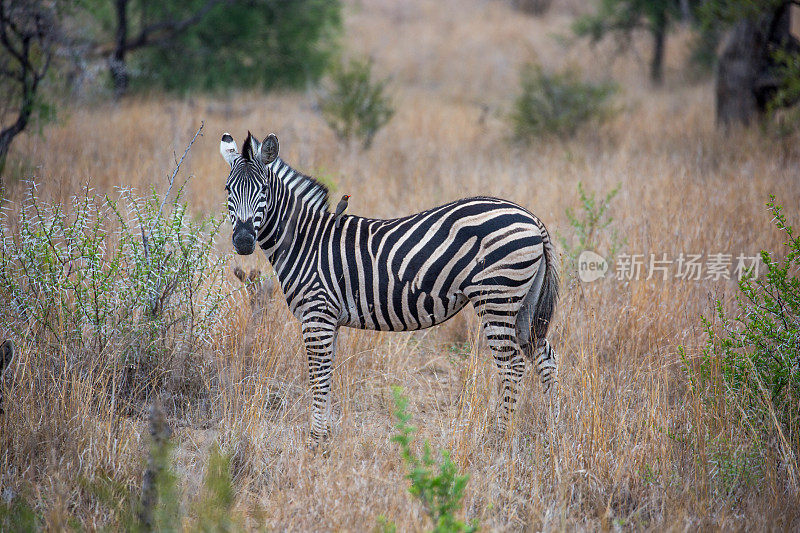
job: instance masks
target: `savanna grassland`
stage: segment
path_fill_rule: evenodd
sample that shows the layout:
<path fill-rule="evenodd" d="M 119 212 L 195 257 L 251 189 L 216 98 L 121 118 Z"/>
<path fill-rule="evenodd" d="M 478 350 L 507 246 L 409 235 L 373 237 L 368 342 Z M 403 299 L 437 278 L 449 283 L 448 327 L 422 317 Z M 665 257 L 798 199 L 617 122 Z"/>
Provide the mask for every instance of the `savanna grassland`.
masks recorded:
<path fill-rule="evenodd" d="M 550 337 L 560 356 L 561 420 L 550 433 L 537 376 L 526 373 L 514 447 L 490 445 L 497 397 L 496 374 L 471 308 L 439 327 L 409 334 L 341 330 L 334 381 L 334 436 L 323 452 L 306 447 L 310 417 L 307 371 L 299 327 L 278 293 L 257 313 L 232 271 L 233 266 L 271 271 L 263 255 L 233 256 L 228 221 L 222 225 L 215 252 L 227 255 L 225 287 L 233 291 L 210 340 L 197 355 L 203 370 L 189 395 L 178 386 L 158 392 L 174 432 L 175 467 L 186 508 L 196 502 L 210 448 L 216 443 L 232 457 L 236 515 L 246 527 L 280 530 L 371 530 L 383 514 L 405 532 L 430 528 L 427 517 L 407 490 L 406 471 L 393 437 L 392 385 L 402 385 L 420 438 L 447 450 L 469 479 L 462 514 L 486 530 L 707 529 L 797 529 L 800 525 L 796 457 L 787 461 L 765 454 L 751 462 L 747 428 L 733 409 L 709 412 L 688 386 L 679 347 L 690 361 L 699 356 L 707 340 L 699 317 L 713 315 L 713 298 L 729 302 L 738 289 L 734 280 L 614 279 L 585 283 L 562 271 L 562 296 Z M 773 193 L 795 223 L 800 199 L 800 146 L 796 137 L 776 138 L 757 130 L 716 131 L 712 81 L 687 75 L 688 36 L 679 31 L 669 40 L 665 87 L 653 90 L 646 78 L 646 39 L 616 58 L 613 39 L 594 47 L 569 37 L 571 20 L 584 8 L 581 2 L 559 2 L 542 18 L 523 16 L 501 1 L 381 1 L 346 3 L 343 50 L 373 58 L 376 74 L 388 77 L 397 113 L 368 150 L 337 140 L 317 111 L 313 91 L 184 98 L 139 95 L 120 102 L 73 103 L 39 134 L 24 135 L 13 146 L 9 166 L 19 179 L 8 185 L 10 213 L 33 177 L 42 198 L 62 203 L 88 185 L 100 194 L 121 186 L 166 191 L 168 175 L 202 120 L 205 127 L 179 172 L 190 177 L 186 193 L 193 215 L 222 214 L 227 166 L 217 151 L 221 133 L 229 130 L 241 144 L 248 130 L 260 137 L 276 132 L 285 161 L 331 185 L 333 198 L 351 193 L 349 213 L 387 219 L 465 196 L 487 194 L 515 200 L 543 219 L 552 233 L 573 240 L 565 209 L 579 209 L 578 183 L 601 196 L 620 186 L 609 207 L 613 225 L 595 236 L 598 252 L 609 248 L 612 228 L 624 241 L 621 251 L 630 254 L 746 254 L 782 250 L 782 238 L 764 204 Z M 78 482 L 104 472 L 134 490 L 140 486 L 149 435 L 144 405 L 115 409 L 101 386 L 110 376 L 55 372 L 34 339 L 20 338 L 12 379 L 5 380 L 5 413 L 0 416 L 0 486 L 31 501 L 48 529 L 117 527 L 119 516 Z M 532 60 L 553 71 L 571 65 L 593 81 L 613 79 L 619 86 L 614 115 L 600 126 L 582 129 L 572 140 L 542 139 L 527 146 L 512 142 L 508 118 L 518 87 L 519 66 Z"/>

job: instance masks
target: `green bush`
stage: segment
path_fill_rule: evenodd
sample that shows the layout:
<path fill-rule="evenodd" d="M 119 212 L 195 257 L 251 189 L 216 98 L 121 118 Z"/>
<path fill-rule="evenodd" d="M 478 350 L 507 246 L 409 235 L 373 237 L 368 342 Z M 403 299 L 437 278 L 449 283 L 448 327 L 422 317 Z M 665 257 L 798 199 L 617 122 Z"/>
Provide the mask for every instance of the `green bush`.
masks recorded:
<path fill-rule="evenodd" d="M 800 452 L 800 279 L 797 274 L 800 263 L 800 241 L 773 198 L 768 204 L 778 228 L 784 232 L 786 239 L 786 258 L 782 261 L 774 260 L 770 252 L 762 251 L 761 256 L 767 272 L 762 276 L 745 275 L 740 282 L 736 303 L 737 311 L 732 316 L 725 312 L 721 301 L 716 302 L 716 320 L 702 318 L 708 336 L 707 344 L 698 365 L 686 365 L 692 387 L 712 410 L 722 402 L 734 411 L 745 427 L 752 428 L 754 438 L 762 442 L 776 442 L 783 448 L 788 445 L 795 459 Z"/>
<path fill-rule="evenodd" d="M 581 205 L 577 213 L 570 208 L 565 209 L 565 213 L 574 237 L 570 240 L 557 232 L 565 258 L 565 271 L 568 277 L 574 276 L 578 268 L 578 258 L 583 251 L 592 251 L 602 254 L 608 263 L 612 264 L 617 253 L 625 242 L 625 238 L 620 238 L 614 226 L 614 219 L 607 213 L 612 201 L 620 191 L 620 185 L 608 192 L 605 196 L 597 197 L 594 192 L 585 190 L 582 183 L 578 181 L 577 188 Z M 600 247 L 605 242 L 605 247 L 602 251 Z"/>
<path fill-rule="evenodd" d="M 389 79 L 372 81 L 372 61 L 361 61 L 353 60 L 347 65 L 336 64 L 331 68 L 329 80 L 325 87 L 325 93 L 320 99 L 319 104 L 324 118 L 339 138 L 347 140 L 355 138 L 359 139 L 365 149 L 369 148 L 376 133 L 389 122 L 394 113 L 391 98 L 384 94 Z"/>
<path fill-rule="evenodd" d="M 204 480 L 204 488 L 202 497 L 197 504 L 195 513 L 197 517 L 195 530 L 206 532 L 221 531 L 228 532 L 245 530 L 233 508 L 235 501 L 235 492 L 230 468 L 231 456 L 223 453 L 216 445 L 211 452 Z"/>
<path fill-rule="evenodd" d="M 278 0 L 263 0 L 249 1 L 235 0 L 231 2 L 220 2 L 197 24 L 188 28 L 175 38 L 144 49 L 131 60 L 132 84 L 141 87 L 156 87 L 174 91 L 227 89 L 233 87 L 268 89 L 283 87 L 301 87 L 319 80 L 336 48 L 341 25 L 341 3 L 337 0 L 297 0 L 290 2 Z M 179 3 L 147 3 L 146 13 L 154 20 L 185 18 L 186 14 L 198 11 L 206 0 L 184 0 Z"/>
<path fill-rule="evenodd" d="M 129 486 L 114 479 L 113 474 L 100 473 L 91 480 L 80 479 L 80 486 L 99 503 L 113 512 L 116 529 L 133 533 L 151 531 L 180 531 L 225 532 L 244 531 L 238 516 L 234 510 L 235 492 L 230 470 L 230 456 L 222 453 L 217 445 L 210 452 L 200 497 L 189 510 L 181 506 L 181 496 L 173 463 L 174 445 L 171 438 L 172 432 L 157 401 L 151 406 L 149 420 L 151 440 L 140 494 Z M 22 499 L 16 506 L 24 511 L 28 506 Z M 14 515 L 30 520 L 29 516 L 18 513 Z M 3 516 L 3 508 L 0 504 L 0 521 Z"/>
<path fill-rule="evenodd" d="M 411 416 L 406 411 L 408 402 L 399 387 L 393 387 L 397 433 L 391 440 L 400 444 L 402 456 L 409 470 L 408 479 L 412 482 L 408 491 L 420 501 L 434 525 L 433 531 L 438 533 L 455 532 L 474 532 L 478 529 L 477 520 L 468 525 L 454 516 L 461 509 L 463 496 L 469 477 L 468 475 L 459 475 L 457 467 L 452 461 L 447 450 L 441 451 L 441 463 L 434 460 L 428 441 L 424 443 L 421 458 L 412 450 L 411 445 L 416 428 L 409 425 Z M 384 518 L 379 517 L 380 524 L 384 531 L 394 531 L 395 527 Z"/>
<path fill-rule="evenodd" d="M 777 124 L 777 133 L 787 135 L 797 131 L 800 120 L 800 108 L 796 105 L 800 100 L 800 53 L 792 53 L 778 49 L 773 52 L 773 59 L 776 64 L 775 75 L 781 82 L 776 94 L 768 104 L 767 109 L 769 115 Z"/>
<path fill-rule="evenodd" d="M 178 385 L 182 389 L 202 382 L 204 362 L 199 350 L 209 338 L 223 303 L 223 259 L 214 253 L 214 242 L 222 217 L 193 220 L 183 199 L 183 186 L 170 201 L 155 192 L 143 198 L 125 189 L 115 198 L 98 196 L 88 189 L 73 197 L 67 207 L 41 200 L 33 183 L 19 206 L 18 219 L 5 210 L 0 215 L 0 311 L 4 326 L 17 338 L 34 344 L 44 363 L 49 359 L 60 372 L 105 370 L 115 375 L 115 391 L 142 394 L 162 384 Z"/>
<path fill-rule="evenodd" d="M 22 498 L 18 496 L 11 501 L 7 502 L 0 498 L 0 530 L 5 531 L 13 531 L 19 533 L 31 533 L 42 530 L 42 526 L 43 518 Z"/>
<path fill-rule="evenodd" d="M 528 64 L 523 67 L 521 74 L 521 92 L 515 102 L 511 118 L 514 134 L 517 140 L 528 141 L 537 137 L 552 135 L 564 138 L 574 135 L 579 128 L 587 123 L 600 121 L 608 117 L 611 112 L 609 100 L 616 90 L 613 84 L 596 84 L 580 81 L 577 74 L 570 70 L 552 75 L 544 73 L 540 66 Z"/>
<path fill-rule="evenodd" d="M 776 108 L 792 105 L 800 100 L 800 53 L 791 53 L 784 50 L 775 50 L 773 54 L 774 60 L 778 66 L 776 74 L 778 78 L 782 80 L 780 88 L 769 105 L 772 111 Z"/>

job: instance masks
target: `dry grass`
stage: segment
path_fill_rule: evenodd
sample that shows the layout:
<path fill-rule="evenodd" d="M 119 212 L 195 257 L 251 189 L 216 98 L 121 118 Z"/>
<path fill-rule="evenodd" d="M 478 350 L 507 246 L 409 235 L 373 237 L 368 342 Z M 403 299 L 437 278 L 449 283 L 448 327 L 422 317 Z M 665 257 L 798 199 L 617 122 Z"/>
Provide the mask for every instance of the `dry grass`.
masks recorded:
<path fill-rule="evenodd" d="M 312 94 L 240 94 L 224 100 L 151 98 L 68 109 L 42 134 L 17 141 L 12 157 L 26 160 L 45 197 L 64 200 L 87 182 L 103 192 L 120 185 L 163 187 L 174 157 L 204 119 L 206 135 L 196 143 L 183 170 L 193 175 L 188 196 L 196 213 L 221 211 L 226 168 L 218 153 L 219 134 L 230 130 L 240 142 L 249 128 L 259 135 L 278 133 L 284 159 L 352 194 L 349 212 L 389 218 L 467 195 L 490 194 L 517 200 L 545 220 L 551 231 L 569 235 L 564 209 L 577 206 L 576 182 L 601 192 L 622 184 L 611 212 L 632 253 L 746 253 L 780 249 L 780 235 L 771 225 L 763 203 L 771 192 L 792 211 L 800 204 L 798 144 L 764 139 L 756 132 L 715 132 L 711 84 L 687 85 L 680 77 L 683 36 L 670 42 L 668 90 L 650 91 L 641 61 L 634 53 L 612 62 L 605 57 L 612 46 L 563 48 L 552 35 L 565 34 L 579 2 L 557 3 L 543 20 L 520 16 L 502 2 L 353 2 L 346 7 L 347 50 L 372 56 L 380 75 L 392 75 L 398 112 L 367 153 L 338 144 L 313 107 Z M 345 329 L 340 340 L 334 389 L 335 435 L 325 454 L 306 449 L 310 405 L 300 329 L 279 297 L 254 317 L 243 295 L 219 329 L 206 356 L 211 363 L 206 400 L 174 410 L 178 450 L 176 462 L 188 503 L 195 500 L 210 446 L 216 440 L 232 454 L 238 505 L 249 526 L 283 530 L 361 530 L 374 528 L 381 513 L 396 522 L 401 531 L 428 528 L 422 511 L 405 490 L 404 468 L 392 437 L 390 384 L 404 386 L 421 436 L 453 452 L 454 459 L 471 476 L 465 499 L 466 518 L 478 518 L 485 529 L 797 529 L 797 491 L 768 464 L 763 475 L 722 491 L 715 461 L 708 457 L 700 402 L 688 395 L 677 346 L 696 356 L 703 341 L 698 316 L 709 311 L 709 297 L 727 297 L 736 290 L 732 281 L 609 281 L 566 285 L 551 338 L 561 355 L 562 421 L 548 436 L 537 377 L 526 375 L 515 453 L 485 443 L 493 430 L 496 377 L 471 310 L 434 330 L 389 335 Z M 92 530 L 116 519 L 75 481 L 104 471 L 134 488 L 140 484 L 145 422 L 117 414 L 94 385 L 108 376 L 63 375 L 40 365 L 35 340 L 20 339 L 14 378 L 6 381 L 6 407 L 0 428 L 0 484 L 34 500 L 49 529 L 65 528 L 70 515 Z M 510 144 L 506 115 L 515 94 L 519 64 L 537 58 L 550 69 L 572 62 L 597 79 L 609 72 L 625 88 L 620 115 L 597 131 L 585 131 L 570 142 L 542 142 L 525 149 Z M 718 431 L 736 440 L 746 434 L 732 415 Z M 269 270 L 263 256 L 230 261 Z M 223 226 L 220 253 L 230 253 L 229 227 Z M 10 192 L 18 199 L 22 183 Z"/>

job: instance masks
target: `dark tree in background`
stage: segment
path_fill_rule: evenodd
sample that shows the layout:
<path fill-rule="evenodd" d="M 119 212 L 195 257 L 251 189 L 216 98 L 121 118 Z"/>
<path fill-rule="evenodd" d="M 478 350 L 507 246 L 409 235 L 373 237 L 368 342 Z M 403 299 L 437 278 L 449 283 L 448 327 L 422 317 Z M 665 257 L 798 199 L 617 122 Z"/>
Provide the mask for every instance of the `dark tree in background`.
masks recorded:
<path fill-rule="evenodd" d="M 270 89 L 278 87 L 301 87 L 319 80 L 336 48 L 336 43 L 341 27 L 341 6 L 337 0 L 233 0 L 215 5 L 202 20 L 181 33 L 173 40 L 154 45 L 143 51 L 137 63 L 141 84 L 153 86 L 172 91 L 203 90 L 207 91 L 235 87 Z"/>
<path fill-rule="evenodd" d="M 716 115 L 718 124 L 725 126 L 732 124 L 748 124 L 765 116 L 780 89 L 792 80 L 787 78 L 793 74 L 781 67 L 780 58 L 795 56 L 800 52 L 800 43 L 791 33 L 791 5 L 800 5 L 797 1 L 777 0 L 708 0 L 698 9 L 705 31 L 717 31 L 719 27 L 731 28 L 718 59 L 716 83 Z M 788 98 L 780 101 L 778 105 L 789 106 L 795 104 L 795 99 Z"/>
<path fill-rule="evenodd" d="M 212 8 L 219 4 L 231 2 L 227 0 L 204 0 L 200 2 L 192 2 L 180 1 L 155 3 L 144 0 L 114 0 L 114 41 L 113 50 L 109 58 L 109 68 L 113 82 L 115 95 L 118 99 L 127 92 L 130 78 L 127 60 L 128 53 L 143 48 L 169 45 L 183 32 L 195 25 L 201 23 Z"/>
<path fill-rule="evenodd" d="M 631 41 L 632 33 L 639 28 L 650 32 L 653 40 L 652 57 L 650 64 L 650 77 L 655 86 L 663 82 L 663 67 L 667 30 L 677 19 L 691 22 L 699 32 L 695 57 L 710 66 L 716 60 L 716 115 L 718 124 L 725 126 L 732 123 L 747 124 L 762 118 L 777 107 L 788 107 L 794 105 L 800 97 L 800 62 L 798 58 L 800 43 L 791 33 L 792 6 L 800 6 L 800 0 L 601 0 L 595 14 L 578 18 L 573 29 L 578 35 L 589 36 L 595 43 L 609 33 L 618 36 L 623 50 Z M 721 51 L 717 53 L 719 38 L 726 35 Z"/>
<path fill-rule="evenodd" d="M 115 97 L 119 98 L 132 89 L 163 89 L 180 92 L 243 88 L 268 89 L 279 87 L 299 87 L 318 81 L 336 50 L 341 28 L 341 4 L 338 0 L 0 0 L 0 173 L 13 139 L 28 127 L 34 119 L 52 116 L 62 93 L 74 97 L 89 93 L 106 80 L 93 77 L 92 73 L 107 65 Z"/>
<path fill-rule="evenodd" d="M 341 6 L 338 0 L 173 0 L 160 2 L 152 0 L 82 0 L 84 19 L 94 26 L 94 49 L 107 59 L 116 98 L 120 98 L 131 88 L 157 88 L 181 92 L 236 87 L 272 88 L 278 86 L 298 86 L 308 81 L 317 82 L 333 50 L 341 27 Z"/>
<path fill-rule="evenodd" d="M 36 114 L 44 109 L 39 97 L 40 84 L 46 75 L 54 57 L 59 36 L 56 22 L 59 14 L 59 3 L 51 0 L 0 0 L 0 189 L 2 189 L 2 173 L 9 148 L 13 139 L 27 127 Z"/>
<path fill-rule="evenodd" d="M 598 10 L 595 14 L 582 17 L 577 20 L 573 28 L 577 35 L 589 37 L 593 42 L 597 42 L 610 33 L 620 38 L 621 49 L 631 44 L 632 34 L 635 30 L 644 30 L 650 33 L 653 43 L 650 65 L 650 78 L 653 84 L 660 86 L 663 82 L 663 68 L 667 34 L 670 24 L 677 19 L 689 17 L 690 6 L 694 0 L 601 0 Z"/>

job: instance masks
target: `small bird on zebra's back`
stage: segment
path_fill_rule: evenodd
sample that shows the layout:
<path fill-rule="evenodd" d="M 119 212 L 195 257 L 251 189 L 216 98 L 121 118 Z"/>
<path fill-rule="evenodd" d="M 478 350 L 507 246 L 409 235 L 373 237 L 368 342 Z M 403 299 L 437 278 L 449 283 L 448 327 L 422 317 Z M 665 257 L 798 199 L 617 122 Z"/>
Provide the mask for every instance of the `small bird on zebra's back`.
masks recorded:
<path fill-rule="evenodd" d="M 343 213 L 344 213 L 348 206 L 348 202 L 351 195 L 343 195 L 335 210 L 335 218 L 336 228 L 339 228 L 341 224 L 341 217 Z"/>

